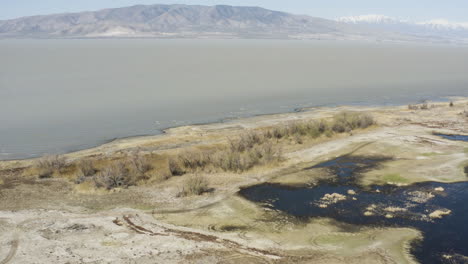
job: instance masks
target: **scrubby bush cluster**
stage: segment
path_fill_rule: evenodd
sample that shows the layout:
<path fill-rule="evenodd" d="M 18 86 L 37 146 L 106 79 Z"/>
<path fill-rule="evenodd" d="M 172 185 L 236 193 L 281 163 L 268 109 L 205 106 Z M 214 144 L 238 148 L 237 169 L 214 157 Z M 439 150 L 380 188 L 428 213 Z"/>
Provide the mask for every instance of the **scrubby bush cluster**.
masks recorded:
<path fill-rule="evenodd" d="M 129 157 L 129 161 L 133 170 L 142 175 L 153 169 L 153 167 L 150 160 L 149 160 L 147 156 L 143 155 L 141 152 L 137 151 L 138 152 L 132 153 Z"/>
<path fill-rule="evenodd" d="M 335 116 L 333 120 L 331 128 L 334 132 L 338 133 L 349 132 L 355 129 L 361 128 L 366 128 L 373 125 L 375 122 L 372 116 L 367 114 L 359 113 L 352 113 L 344 112 Z"/>
<path fill-rule="evenodd" d="M 240 173 L 248 170 L 257 165 L 265 164 L 282 159 L 281 158 L 281 152 L 274 148 L 269 144 L 257 144 L 251 145 L 241 140 L 235 141 L 242 145 L 231 142 L 230 146 L 213 150 L 202 151 L 198 150 L 187 151 L 179 155 L 175 158 L 169 159 L 168 165 L 169 169 L 173 176 L 177 176 L 198 171 L 220 171 L 218 170 Z"/>
<path fill-rule="evenodd" d="M 284 125 L 280 125 L 261 131 L 252 131 L 245 133 L 234 139 L 230 139 L 228 145 L 214 150 L 198 150 L 186 151 L 173 158 L 169 159 L 168 164 L 169 170 L 173 176 L 178 176 L 199 171 L 222 171 L 240 173 L 259 165 L 263 165 L 282 160 L 281 149 L 275 145 L 279 140 L 286 139 L 292 139 L 301 144 L 304 137 L 316 138 L 326 134 L 349 132 L 359 128 L 363 129 L 373 125 L 375 122 L 372 116 L 364 113 L 344 112 L 336 115 L 330 123 L 324 120 L 314 121 L 294 121 Z"/>
<path fill-rule="evenodd" d="M 149 156 L 143 154 L 139 151 L 129 152 L 127 156 L 121 159 L 111 162 L 98 170 L 91 160 L 84 159 L 75 164 L 75 183 L 80 184 L 84 182 L 93 182 L 96 187 L 101 188 L 111 189 L 119 187 L 127 187 L 132 185 L 136 185 L 139 180 L 147 180 L 154 175 L 152 171 L 153 167 L 152 161 Z"/>
<path fill-rule="evenodd" d="M 436 105 L 432 104 L 433 105 L 429 105 L 428 101 L 424 100 L 417 104 L 409 104 L 408 107 L 409 110 L 427 110 L 431 108 L 436 108 Z M 449 106 L 451 107 L 453 106 L 453 102 L 450 102 Z"/>
<path fill-rule="evenodd" d="M 97 188 L 102 188 L 111 189 L 119 187 L 127 187 L 136 184 L 137 176 L 131 173 L 127 166 L 126 162 L 116 162 L 100 171 L 97 175 L 93 177 L 94 182 Z"/>
<path fill-rule="evenodd" d="M 179 194 L 179 196 L 185 196 L 200 195 L 204 193 L 209 191 L 208 185 L 208 181 L 202 176 L 196 175 L 192 175 L 194 176 L 189 177 L 188 176 L 184 182 L 182 191 Z"/>
<path fill-rule="evenodd" d="M 36 166 L 39 172 L 39 177 L 42 178 L 49 178 L 53 176 L 54 172 L 60 173 L 65 167 L 66 165 L 66 161 L 64 157 L 57 155 L 47 155 L 38 160 Z"/>

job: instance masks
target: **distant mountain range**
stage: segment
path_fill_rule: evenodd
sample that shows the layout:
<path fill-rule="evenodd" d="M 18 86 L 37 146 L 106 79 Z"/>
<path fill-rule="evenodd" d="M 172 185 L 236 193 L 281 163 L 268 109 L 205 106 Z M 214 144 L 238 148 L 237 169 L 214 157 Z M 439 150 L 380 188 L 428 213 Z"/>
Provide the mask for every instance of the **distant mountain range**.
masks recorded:
<path fill-rule="evenodd" d="M 404 20 L 382 15 L 363 15 L 361 16 L 340 17 L 337 21 L 352 25 L 359 25 L 381 30 L 396 32 L 402 34 L 428 38 L 456 41 L 467 42 L 468 38 L 468 22 L 464 23 L 456 23 L 441 19 L 419 22 L 415 22 L 408 20 Z"/>
<path fill-rule="evenodd" d="M 91 12 L 71 13 L 26 17 L 9 20 L 0 21 L 0 38 L 133 38 L 137 37 L 144 38 L 262 38 L 285 39 L 317 39 L 342 40 L 389 41 L 409 42 L 418 41 L 468 43 L 466 27 L 443 30 L 428 25 L 406 23 L 385 17 L 352 17 L 330 20 L 303 15 L 297 15 L 255 7 L 239 7 L 222 5 L 214 6 L 184 5 L 138 5 L 124 8 L 107 9 Z"/>

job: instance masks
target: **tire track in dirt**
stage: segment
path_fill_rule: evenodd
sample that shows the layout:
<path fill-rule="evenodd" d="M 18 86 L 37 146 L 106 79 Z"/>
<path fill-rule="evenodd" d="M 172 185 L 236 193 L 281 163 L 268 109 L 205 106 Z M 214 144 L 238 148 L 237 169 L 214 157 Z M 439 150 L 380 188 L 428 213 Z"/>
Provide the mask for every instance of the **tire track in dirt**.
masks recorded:
<path fill-rule="evenodd" d="M 6 264 L 10 262 L 14 257 L 15 256 L 19 246 L 19 240 L 15 235 L 15 238 L 10 242 L 11 246 L 9 251 L 7 255 L 4 259 L 0 261 L 0 264 Z"/>
<path fill-rule="evenodd" d="M 168 236 L 171 234 L 178 237 L 189 240 L 198 241 L 210 242 L 220 244 L 227 248 L 238 250 L 246 251 L 247 252 L 264 256 L 269 256 L 275 258 L 280 258 L 284 257 L 283 254 L 278 253 L 251 247 L 245 246 L 237 242 L 231 240 L 225 239 L 212 235 L 204 234 L 196 232 L 190 231 L 184 231 L 165 227 L 157 225 L 157 227 L 163 230 L 163 233 L 159 232 L 154 232 L 146 228 L 136 224 L 132 219 L 132 216 L 127 215 L 122 217 L 122 220 L 117 218 L 112 222 L 119 226 L 126 226 L 137 233 L 146 235 L 155 236 Z"/>

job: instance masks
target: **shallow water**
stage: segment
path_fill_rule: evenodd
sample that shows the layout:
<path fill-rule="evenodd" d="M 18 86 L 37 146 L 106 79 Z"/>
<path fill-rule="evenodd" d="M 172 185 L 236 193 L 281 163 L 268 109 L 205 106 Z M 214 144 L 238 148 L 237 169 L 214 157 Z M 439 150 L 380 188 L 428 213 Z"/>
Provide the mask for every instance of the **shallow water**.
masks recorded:
<path fill-rule="evenodd" d="M 298 41 L 215 40 L 0 40 L 0 159 L 27 158 L 49 153 L 59 153 L 91 147 L 115 138 L 159 133 L 163 128 L 203 122 L 210 122 L 225 118 L 290 111 L 300 107 L 345 104 L 402 104 L 453 95 L 468 96 L 468 47 L 458 47 L 368 44 Z"/>
<path fill-rule="evenodd" d="M 387 159 L 379 158 L 351 157 L 345 156 L 317 165 L 312 168 L 327 168 L 337 176 L 331 180 L 323 181 L 312 187 L 295 187 L 273 184 L 263 184 L 241 190 L 240 195 L 252 201 L 260 203 L 267 207 L 301 218 L 318 217 L 329 217 L 344 222 L 358 225 L 396 227 L 413 227 L 423 231 L 424 240 L 413 244 L 412 254 L 422 263 L 447 263 L 442 256 L 445 254 L 456 255 L 451 263 L 465 263 L 458 255 L 468 256 L 468 206 L 466 202 L 468 198 L 468 182 L 445 184 L 433 182 L 420 183 L 402 187 L 389 185 L 364 188 L 356 184 L 360 173 L 371 169 Z M 330 204 L 326 207 L 320 206 L 324 204 L 323 196 L 333 193 L 345 195 L 346 199 Z M 453 212 L 440 219 L 433 219 L 427 216 L 437 209 L 449 209 Z M 385 211 L 387 207 L 406 208 L 405 210 L 395 212 Z M 365 211 L 370 211 L 374 215 L 364 216 Z M 353 195 L 348 194 L 348 190 L 353 190 L 357 193 Z M 434 190 L 441 187 L 443 191 Z M 392 218 L 385 217 L 390 213 Z"/>
<path fill-rule="evenodd" d="M 463 141 L 468 142 L 468 135 L 454 135 L 438 134 L 434 134 L 441 137 L 442 137 L 446 139 L 458 141 Z"/>

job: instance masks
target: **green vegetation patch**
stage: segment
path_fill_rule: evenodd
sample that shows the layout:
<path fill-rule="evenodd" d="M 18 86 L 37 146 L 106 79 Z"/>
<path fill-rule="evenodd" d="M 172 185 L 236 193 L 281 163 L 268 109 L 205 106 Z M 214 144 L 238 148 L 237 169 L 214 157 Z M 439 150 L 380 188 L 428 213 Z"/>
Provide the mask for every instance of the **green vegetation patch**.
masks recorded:
<path fill-rule="evenodd" d="M 432 152 L 427 152 L 429 153 L 424 153 L 421 155 L 428 157 L 430 157 L 440 155 L 440 153 Z"/>
<path fill-rule="evenodd" d="M 393 174 L 388 174 L 383 177 L 382 180 L 386 182 L 397 183 L 409 183 L 409 180 L 401 176 L 400 174 L 396 173 L 391 173 Z"/>

